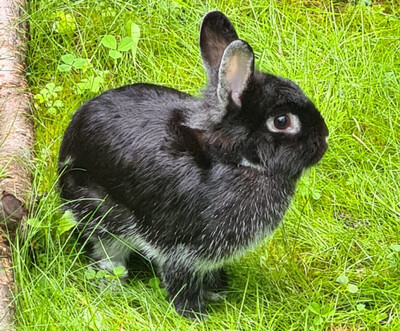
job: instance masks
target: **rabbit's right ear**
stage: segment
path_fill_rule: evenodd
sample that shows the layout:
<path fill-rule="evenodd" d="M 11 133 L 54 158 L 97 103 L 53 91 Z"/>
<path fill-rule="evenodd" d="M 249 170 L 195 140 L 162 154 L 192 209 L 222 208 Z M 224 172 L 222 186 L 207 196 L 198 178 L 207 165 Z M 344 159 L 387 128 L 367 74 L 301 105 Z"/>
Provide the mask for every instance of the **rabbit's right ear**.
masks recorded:
<path fill-rule="evenodd" d="M 236 40 L 229 44 L 225 51 L 224 51 L 219 70 L 218 77 L 217 94 L 222 105 L 226 107 L 231 102 L 238 107 L 242 107 L 242 97 L 244 92 L 248 87 L 249 83 L 254 72 L 254 54 L 252 49 L 247 42 L 240 40 Z"/>
<path fill-rule="evenodd" d="M 209 79 L 212 84 L 217 82 L 218 72 L 224 51 L 231 42 L 238 39 L 238 36 L 230 20 L 222 13 L 218 11 L 212 11 L 204 16 L 200 33 L 200 48 L 203 61 Z"/>

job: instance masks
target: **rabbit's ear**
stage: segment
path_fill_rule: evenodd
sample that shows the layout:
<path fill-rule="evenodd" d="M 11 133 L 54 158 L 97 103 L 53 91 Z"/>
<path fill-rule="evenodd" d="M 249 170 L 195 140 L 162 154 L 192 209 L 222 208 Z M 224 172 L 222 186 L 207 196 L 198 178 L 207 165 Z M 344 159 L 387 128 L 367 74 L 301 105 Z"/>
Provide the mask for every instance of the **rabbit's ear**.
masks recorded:
<path fill-rule="evenodd" d="M 228 45 L 223 54 L 218 74 L 218 83 L 217 92 L 219 99 L 224 106 L 227 106 L 232 101 L 236 106 L 241 107 L 242 103 L 242 96 L 247 87 L 250 80 L 254 72 L 254 56 L 253 51 L 249 45 L 249 44 L 241 40 L 236 40 Z"/>
<path fill-rule="evenodd" d="M 220 12 L 216 11 L 212 11 L 205 15 L 203 19 L 200 34 L 200 47 L 202 59 L 210 81 L 212 83 L 216 83 L 216 79 L 218 74 L 218 71 L 223 53 L 227 46 L 233 41 L 238 39 L 237 34 L 232 24 L 226 16 Z"/>

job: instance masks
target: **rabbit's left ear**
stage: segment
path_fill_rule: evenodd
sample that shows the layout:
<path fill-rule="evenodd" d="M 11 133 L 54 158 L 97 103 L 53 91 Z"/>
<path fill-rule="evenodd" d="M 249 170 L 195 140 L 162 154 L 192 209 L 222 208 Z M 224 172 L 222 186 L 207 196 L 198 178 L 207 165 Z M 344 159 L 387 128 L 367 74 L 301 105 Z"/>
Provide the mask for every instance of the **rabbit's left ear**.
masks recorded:
<path fill-rule="evenodd" d="M 213 85 L 216 81 L 218 71 L 224 51 L 231 42 L 238 39 L 237 33 L 229 19 L 222 13 L 218 11 L 212 11 L 204 16 L 200 31 L 200 48 L 204 66 L 207 72 L 209 82 Z"/>
<path fill-rule="evenodd" d="M 241 40 L 235 40 L 228 45 L 223 54 L 218 74 L 218 83 L 217 92 L 219 99 L 224 106 L 228 106 L 228 104 L 232 103 L 241 108 L 243 92 L 245 91 L 254 72 L 254 54 L 249 44 Z"/>

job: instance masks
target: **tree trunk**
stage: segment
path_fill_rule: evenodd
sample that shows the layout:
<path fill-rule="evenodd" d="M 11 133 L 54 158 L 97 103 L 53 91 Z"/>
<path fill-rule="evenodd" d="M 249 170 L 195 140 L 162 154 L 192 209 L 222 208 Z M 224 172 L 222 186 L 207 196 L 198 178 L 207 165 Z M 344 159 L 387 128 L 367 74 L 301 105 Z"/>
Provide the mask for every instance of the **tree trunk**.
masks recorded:
<path fill-rule="evenodd" d="M 26 26 L 20 20 L 20 15 L 25 5 L 24 0 L 0 0 L 0 192 L 1 196 L 0 212 L 0 330 L 13 330 L 13 306 L 12 301 L 13 279 L 11 254 L 8 240 L 12 237 L 16 226 L 25 218 L 26 210 L 23 203 L 31 190 L 31 183 L 30 164 L 33 140 L 33 129 L 31 119 L 30 97 L 27 88 L 27 83 L 24 73 L 25 65 L 24 53 L 25 49 Z"/>

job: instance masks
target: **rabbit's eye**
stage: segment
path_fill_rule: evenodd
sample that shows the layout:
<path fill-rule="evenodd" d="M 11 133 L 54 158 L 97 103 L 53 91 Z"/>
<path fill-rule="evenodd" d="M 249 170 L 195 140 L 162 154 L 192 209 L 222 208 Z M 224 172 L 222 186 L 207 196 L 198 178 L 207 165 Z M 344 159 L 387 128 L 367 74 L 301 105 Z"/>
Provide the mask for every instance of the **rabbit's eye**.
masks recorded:
<path fill-rule="evenodd" d="M 300 121 L 297 115 L 295 115 L 291 113 L 286 113 L 288 114 L 268 118 L 267 122 L 267 126 L 270 131 L 274 132 L 278 132 L 294 134 L 299 132 L 300 130 Z"/>
<path fill-rule="evenodd" d="M 277 129 L 282 130 L 283 130 L 289 127 L 291 123 L 290 118 L 288 115 L 286 115 L 284 116 L 275 117 L 274 120 L 274 124 Z"/>

